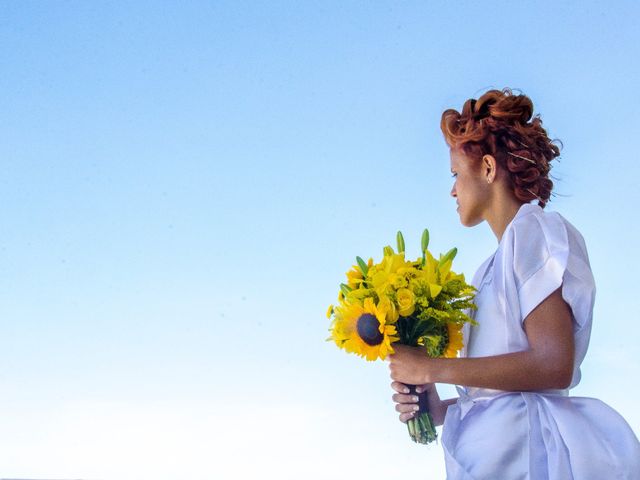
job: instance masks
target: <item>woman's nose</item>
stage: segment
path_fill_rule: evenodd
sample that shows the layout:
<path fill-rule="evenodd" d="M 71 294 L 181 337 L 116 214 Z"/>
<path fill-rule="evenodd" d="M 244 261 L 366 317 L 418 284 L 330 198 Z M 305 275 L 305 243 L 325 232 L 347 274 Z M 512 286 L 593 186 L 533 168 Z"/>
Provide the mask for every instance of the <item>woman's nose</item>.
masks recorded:
<path fill-rule="evenodd" d="M 455 187 L 455 183 L 452 187 L 451 192 L 450 190 L 450 195 L 455 198 L 456 197 L 457 197 L 456 189 Z"/>

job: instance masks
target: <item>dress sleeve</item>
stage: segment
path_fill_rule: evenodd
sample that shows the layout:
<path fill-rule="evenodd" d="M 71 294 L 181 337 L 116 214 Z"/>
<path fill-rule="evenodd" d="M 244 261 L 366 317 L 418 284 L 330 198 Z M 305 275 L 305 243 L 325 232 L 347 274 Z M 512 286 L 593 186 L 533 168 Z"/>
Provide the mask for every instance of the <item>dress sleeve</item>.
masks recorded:
<path fill-rule="evenodd" d="M 552 293 L 563 285 L 563 281 L 566 272 L 570 254 L 570 249 L 567 228 L 559 214 L 547 213 L 541 215 L 528 215 L 513 225 L 513 261 L 514 275 L 520 308 L 520 318 L 521 322 L 544 300 Z"/>
<path fill-rule="evenodd" d="M 521 328 L 527 316 L 554 291 L 561 287 L 562 296 L 572 310 L 575 346 L 574 373 L 570 389 L 580 382 L 580 372 L 579 367 L 587 352 L 593 318 L 596 288 L 584 240 L 579 231 L 558 213 L 542 211 L 539 207 L 529 209 L 530 213 L 516 219 L 507 233 L 508 246 L 505 250 L 503 267 L 505 272 L 506 292 L 507 301 L 512 318 L 518 316 Z"/>

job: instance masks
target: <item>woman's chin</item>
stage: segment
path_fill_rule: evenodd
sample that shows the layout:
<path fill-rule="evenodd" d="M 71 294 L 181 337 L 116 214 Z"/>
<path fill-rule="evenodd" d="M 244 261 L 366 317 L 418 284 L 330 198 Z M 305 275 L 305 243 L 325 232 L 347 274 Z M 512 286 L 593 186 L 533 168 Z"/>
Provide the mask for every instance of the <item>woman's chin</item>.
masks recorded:
<path fill-rule="evenodd" d="M 460 209 L 458 206 L 457 211 L 459 218 L 460 223 L 464 226 L 467 226 L 468 220 L 466 216 Z"/>
<path fill-rule="evenodd" d="M 483 220 L 482 218 L 473 218 L 465 215 L 458 210 L 458 211 L 460 222 L 463 226 L 468 227 L 472 227 L 477 225 L 481 223 Z"/>

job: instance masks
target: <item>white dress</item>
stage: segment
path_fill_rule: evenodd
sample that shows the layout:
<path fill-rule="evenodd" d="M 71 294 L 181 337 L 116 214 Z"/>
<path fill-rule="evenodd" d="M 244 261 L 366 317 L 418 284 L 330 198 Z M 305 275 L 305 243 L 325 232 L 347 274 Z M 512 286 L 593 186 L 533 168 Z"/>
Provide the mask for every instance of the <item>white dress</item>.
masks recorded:
<path fill-rule="evenodd" d="M 448 408 L 442 434 L 448 480 L 579 480 L 640 479 L 640 445 L 631 428 L 615 410 L 596 399 L 568 396 L 568 390 L 529 392 L 509 392 L 487 389 L 458 387 L 460 399 Z M 506 229 L 495 253 L 480 266 L 472 283 L 478 288 L 475 317 L 479 325 L 464 328 L 465 346 L 461 356 L 480 357 L 526 350 L 529 345 L 523 327 L 523 319 L 550 294 L 561 286 L 563 298 L 571 307 L 574 319 L 575 361 L 571 388 L 580 382 L 580 365 L 586 353 L 589 341 L 595 293 L 595 287 L 584 242 L 579 232 L 558 213 L 544 211 L 536 205 L 524 204 Z"/>

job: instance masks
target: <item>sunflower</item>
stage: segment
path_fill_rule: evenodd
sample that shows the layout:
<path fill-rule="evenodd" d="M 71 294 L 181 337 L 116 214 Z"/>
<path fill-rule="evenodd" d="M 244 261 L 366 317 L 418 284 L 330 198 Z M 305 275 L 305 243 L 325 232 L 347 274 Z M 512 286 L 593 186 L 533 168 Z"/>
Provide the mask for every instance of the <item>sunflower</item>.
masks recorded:
<path fill-rule="evenodd" d="M 369 297 L 364 300 L 364 306 L 358 303 L 342 304 L 334 309 L 336 315 L 332 328 L 332 337 L 336 343 L 348 352 L 357 354 L 369 361 L 386 358 L 389 353 L 393 353 L 392 343 L 398 340 L 396 329 L 394 324 L 398 314 L 389 301 L 382 301 L 375 305 L 373 298 Z"/>
<path fill-rule="evenodd" d="M 457 357 L 458 352 L 463 348 L 463 342 L 462 325 L 451 323 L 447 323 L 448 333 L 448 343 L 445 351 L 443 355 L 446 358 L 453 358 Z"/>

